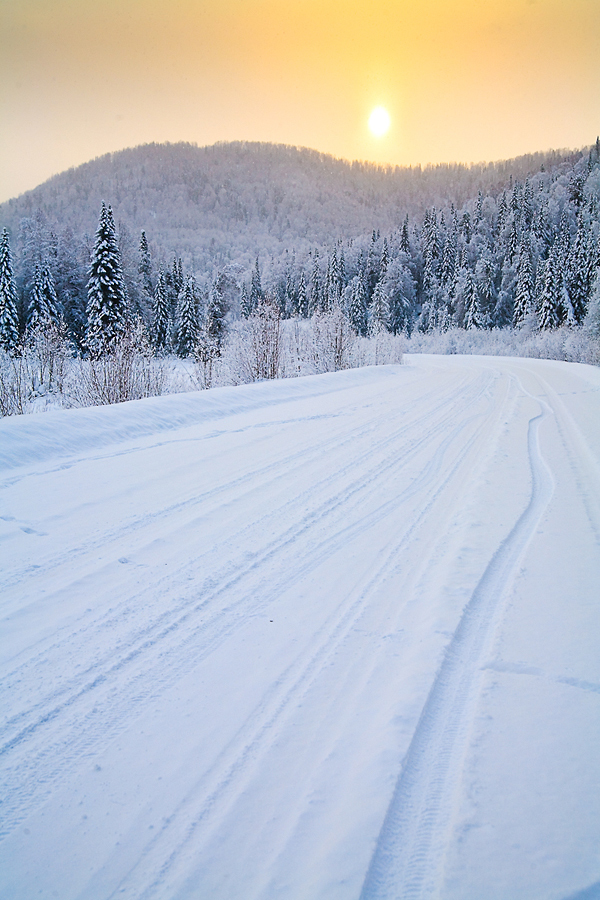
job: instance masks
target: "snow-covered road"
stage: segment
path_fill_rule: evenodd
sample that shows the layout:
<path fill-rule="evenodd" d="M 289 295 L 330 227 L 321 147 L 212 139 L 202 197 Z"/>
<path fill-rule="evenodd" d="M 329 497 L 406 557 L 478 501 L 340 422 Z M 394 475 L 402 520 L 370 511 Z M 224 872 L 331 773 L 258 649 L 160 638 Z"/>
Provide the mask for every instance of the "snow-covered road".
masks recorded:
<path fill-rule="evenodd" d="M 587 900 L 600 895 L 600 370 L 544 360 L 408 356 L 406 364 L 145 400 L 106 408 L 57 412 L 0 421 L 0 777 L 0 898 L 161 900 L 384 900 L 439 897 L 448 900 Z"/>

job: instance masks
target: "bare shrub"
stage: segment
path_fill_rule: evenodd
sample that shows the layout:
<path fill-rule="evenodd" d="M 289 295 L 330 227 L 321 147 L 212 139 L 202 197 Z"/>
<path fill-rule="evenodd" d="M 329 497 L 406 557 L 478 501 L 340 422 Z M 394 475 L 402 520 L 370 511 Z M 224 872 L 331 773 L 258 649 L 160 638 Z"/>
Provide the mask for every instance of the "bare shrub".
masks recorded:
<path fill-rule="evenodd" d="M 352 366 L 351 355 L 356 337 L 355 333 L 347 317 L 343 312 L 339 304 L 335 304 L 330 311 L 314 314 L 312 321 L 312 331 L 311 352 L 314 368 L 317 373 L 337 371 Z"/>
<path fill-rule="evenodd" d="M 26 361 L 22 355 L 12 355 L 0 349 L 0 417 L 23 414 L 31 398 L 30 380 Z"/>
<path fill-rule="evenodd" d="M 600 364 L 600 342 L 583 326 L 563 326 L 555 329 L 537 330 L 530 328 L 514 329 L 510 328 L 486 330 L 453 328 L 445 332 L 438 330 L 423 334 L 415 332 L 407 342 L 406 351 L 413 353 L 447 354 L 451 353 L 540 358 L 594 364 Z"/>
<path fill-rule="evenodd" d="M 198 342 L 193 350 L 194 368 L 193 381 L 203 390 L 211 388 L 215 383 L 217 379 L 217 375 L 218 361 L 221 355 L 221 348 L 220 343 L 207 332 L 203 331 Z"/>
<path fill-rule="evenodd" d="M 74 405 L 83 406 L 105 405 L 160 395 L 166 390 L 167 372 L 165 360 L 153 357 L 153 351 L 142 323 L 138 321 L 127 328 L 123 336 L 113 343 L 109 352 L 101 356 L 80 360 L 73 377 L 70 389 L 71 399 Z"/>
<path fill-rule="evenodd" d="M 233 383 L 245 383 L 278 378 L 282 375 L 283 358 L 281 318 L 279 307 L 274 298 L 266 297 L 244 322 L 240 322 L 237 329 L 233 330 L 229 351 L 229 369 Z"/>
<path fill-rule="evenodd" d="M 48 321 L 40 322 L 26 332 L 23 344 L 23 358 L 26 362 L 30 383 L 32 396 L 42 396 L 51 393 L 59 395 L 63 393 L 67 364 L 73 353 L 72 346 L 68 338 L 67 330 L 63 321 L 58 323 Z"/>
<path fill-rule="evenodd" d="M 360 337 L 356 339 L 352 355 L 352 367 L 391 365 L 397 365 L 402 364 L 405 345 L 405 336 L 401 334 L 395 335 L 384 329 L 377 329 L 368 337 Z"/>

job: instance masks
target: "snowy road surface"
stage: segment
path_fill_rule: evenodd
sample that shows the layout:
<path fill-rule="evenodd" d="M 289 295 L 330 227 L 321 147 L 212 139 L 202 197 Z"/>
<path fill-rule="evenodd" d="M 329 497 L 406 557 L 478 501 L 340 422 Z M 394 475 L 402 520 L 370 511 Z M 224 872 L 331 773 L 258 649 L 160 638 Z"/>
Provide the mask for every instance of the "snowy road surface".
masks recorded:
<path fill-rule="evenodd" d="M 387 900 L 411 898 L 458 900 L 587 900 L 600 896 L 600 370 L 544 360 L 409 356 L 407 364 L 146 400 L 108 408 L 55 412 L 0 422 L 0 516 L 1 718 L 0 893 L 1 899 L 162 900 Z"/>

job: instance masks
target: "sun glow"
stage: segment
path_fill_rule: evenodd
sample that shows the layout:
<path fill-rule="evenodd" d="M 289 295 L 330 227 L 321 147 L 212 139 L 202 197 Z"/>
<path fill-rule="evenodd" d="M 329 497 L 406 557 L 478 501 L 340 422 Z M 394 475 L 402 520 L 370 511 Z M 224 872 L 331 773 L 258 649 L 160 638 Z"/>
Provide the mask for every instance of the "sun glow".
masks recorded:
<path fill-rule="evenodd" d="M 377 106 L 372 111 L 368 121 L 368 125 L 371 132 L 375 137 L 383 137 L 388 131 L 391 124 L 391 120 L 389 114 L 385 108 L 381 106 Z"/>

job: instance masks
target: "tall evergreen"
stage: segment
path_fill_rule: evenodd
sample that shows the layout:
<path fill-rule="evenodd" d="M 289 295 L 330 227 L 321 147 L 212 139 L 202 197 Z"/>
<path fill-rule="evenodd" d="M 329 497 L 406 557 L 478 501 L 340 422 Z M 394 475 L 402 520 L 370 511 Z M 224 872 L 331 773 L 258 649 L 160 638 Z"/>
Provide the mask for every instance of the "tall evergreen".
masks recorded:
<path fill-rule="evenodd" d="M 264 292 L 262 286 L 258 255 L 255 261 L 255 266 L 252 274 L 249 301 L 250 311 L 252 312 L 257 308 L 264 298 Z"/>
<path fill-rule="evenodd" d="M 321 303 L 321 279 L 319 261 L 319 255 L 318 250 L 315 250 L 313 258 L 313 266 L 311 278 L 311 286 L 309 298 L 309 305 L 308 314 L 312 315 L 320 309 Z"/>
<path fill-rule="evenodd" d="M 206 311 L 205 331 L 207 336 L 216 348 L 219 352 L 225 336 L 226 328 L 226 323 L 227 305 L 222 291 L 217 280 L 212 286 Z"/>
<path fill-rule="evenodd" d="M 178 356 L 186 357 L 192 354 L 197 344 L 199 336 L 199 329 L 197 303 L 193 278 L 189 276 L 183 289 L 180 294 L 178 304 L 177 327 L 176 343 Z"/>
<path fill-rule="evenodd" d="M 153 296 L 152 279 L 152 265 L 151 256 L 145 232 L 142 230 L 139 249 L 139 259 L 138 272 L 140 279 L 142 290 L 149 299 Z"/>
<path fill-rule="evenodd" d="M 31 289 L 27 319 L 28 326 L 35 327 L 50 323 L 57 324 L 60 316 L 58 300 L 52 275 L 47 260 L 41 265 L 36 265 Z"/>
<path fill-rule="evenodd" d="M 517 279 L 513 317 L 513 326 L 517 328 L 522 327 L 529 317 L 534 311 L 534 288 L 530 249 L 528 244 L 522 244 L 519 256 Z"/>
<path fill-rule="evenodd" d="M 19 338 L 19 328 L 17 304 L 17 294 L 13 270 L 8 231 L 4 228 L 0 244 L 0 347 L 8 352 L 13 352 L 16 348 Z"/>
<path fill-rule="evenodd" d="M 590 251 L 590 241 L 588 235 L 588 231 L 580 220 L 574 245 L 568 258 L 567 265 L 567 287 L 576 323 L 580 324 L 584 319 L 590 293 L 592 277 L 592 255 Z"/>
<path fill-rule="evenodd" d="M 364 336 L 367 332 L 367 293 L 364 281 L 364 275 L 362 271 L 356 278 L 352 294 L 349 312 L 350 322 L 358 334 Z"/>
<path fill-rule="evenodd" d="M 297 296 L 297 303 L 299 315 L 305 317 L 308 315 L 308 304 L 306 282 L 304 270 L 301 270 Z"/>
<path fill-rule="evenodd" d="M 159 351 L 167 349 L 169 343 L 170 321 L 170 306 L 165 284 L 164 268 L 160 266 L 153 298 L 152 315 L 152 337 L 155 348 Z"/>
<path fill-rule="evenodd" d="M 538 301 L 538 320 L 540 330 L 547 330 L 557 327 L 560 323 L 560 311 L 563 288 L 563 277 L 560 267 L 559 255 L 554 247 L 544 267 L 542 288 Z"/>
<path fill-rule="evenodd" d="M 246 284 L 242 284 L 240 303 L 241 314 L 244 318 L 248 318 L 252 312 L 252 308 L 250 299 L 250 295 L 247 288 Z"/>
<path fill-rule="evenodd" d="M 377 283 L 374 290 L 371 303 L 369 325 L 369 331 L 373 334 L 388 330 L 390 321 L 390 309 L 389 300 L 381 278 Z"/>
<path fill-rule="evenodd" d="M 407 254 L 410 254 L 410 239 L 409 241 L 408 215 L 406 215 L 403 222 L 400 240 L 400 247 L 401 251 Z"/>
<path fill-rule="evenodd" d="M 94 355 L 99 355 L 110 350 L 113 345 L 124 335 L 127 323 L 127 309 L 124 283 L 114 221 L 111 207 L 106 207 L 103 201 L 101 209 L 92 258 L 89 270 L 86 343 L 88 350 Z"/>
<path fill-rule="evenodd" d="M 466 276 L 464 294 L 464 327 L 469 330 L 480 327 L 479 313 L 478 294 L 473 273 L 468 269 Z"/>

